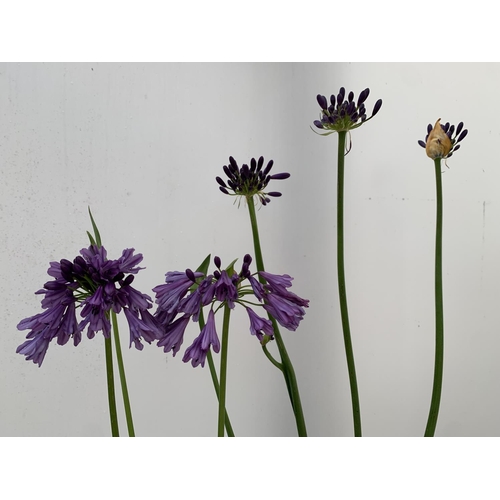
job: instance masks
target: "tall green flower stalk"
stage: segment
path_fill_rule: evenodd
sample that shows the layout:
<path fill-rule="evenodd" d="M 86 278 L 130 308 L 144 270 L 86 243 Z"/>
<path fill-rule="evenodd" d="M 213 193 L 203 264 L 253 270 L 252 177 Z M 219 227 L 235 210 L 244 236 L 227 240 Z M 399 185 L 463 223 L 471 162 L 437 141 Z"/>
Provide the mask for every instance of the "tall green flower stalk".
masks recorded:
<path fill-rule="evenodd" d="M 435 355 L 433 384 L 429 414 L 424 435 L 426 437 L 434 437 L 439 413 L 442 388 L 444 359 L 444 318 L 443 295 L 442 258 L 443 210 L 443 204 L 441 160 L 449 158 L 460 148 L 459 142 L 467 135 L 468 131 L 463 128 L 463 121 L 456 127 L 447 123 L 443 126 L 438 118 L 433 128 L 429 123 L 425 141 L 417 141 L 420 145 L 426 149 L 427 156 L 434 161 L 436 184 L 436 230 L 435 253 Z"/>
<path fill-rule="evenodd" d="M 289 395 L 295 418 L 298 435 L 300 437 L 307 437 L 307 431 L 297 382 L 295 372 L 277 323 L 274 318 L 269 313 L 268 316 L 273 325 L 274 335 L 280 356 L 281 362 L 281 369 L 283 373 Z M 251 224 L 256 262 L 257 271 L 265 271 L 260 241 L 254 201 L 251 196 L 247 202 Z M 259 276 L 259 281 L 265 284 L 265 280 Z M 265 343 L 262 348 L 267 350 Z"/>
<path fill-rule="evenodd" d="M 357 101 L 354 100 L 354 94 L 351 90 L 346 99 L 345 88 L 341 86 L 338 95 L 331 95 L 329 105 L 325 96 L 317 95 L 317 101 L 321 108 L 320 120 L 314 121 L 314 125 L 321 130 L 327 130 L 322 135 L 326 136 L 338 132 L 337 179 L 337 266 L 339 297 L 343 335 L 348 371 L 351 395 L 354 430 L 355 437 L 362 437 L 360 404 L 353 349 L 349 320 L 346 287 L 344 257 L 344 163 L 346 152 L 346 136 L 348 132 L 359 127 L 377 114 L 382 104 L 381 98 L 376 102 L 371 117 L 367 118 L 364 104 L 370 92 L 368 88 L 361 92 Z"/>
<path fill-rule="evenodd" d="M 111 309 L 111 315 L 114 337 L 117 362 L 118 364 L 120 381 L 129 437 L 135 437 L 135 433 L 130 402 L 127 385 L 119 334 L 119 331 L 116 313 Z M 108 393 L 108 398 L 112 433 L 112 437 L 119 437 L 119 433 L 115 395 L 112 353 L 112 338 L 105 338 L 107 379 Z M 91 244 L 101 248 L 102 246 L 101 237 L 98 229 L 89 207 L 89 214 L 94 233 L 93 237 L 88 231 L 87 233 Z"/>
<path fill-rule="evenodd" d="M 222 168 L 228 177 L 227 183 L 219 177 L 215 177 L 220 189 L 224 194 L 245 198 L 248 207 L 252 232 L 257 270 L 259 274 L 258 279 L 261 285 L 266 285 L 266 280 L 260 273 L 265 272 L 255 207 L 259 202 L 264 206 L 271 202 L 270 197 L 280 197 L 282 193 L 274 191 L 267 192 L 265 189 L 271 180 L 283 180 L 290 177 L 290 173 L 269 174 L 274 164 L 272 159 L 264 169 L 264 158 L 251 159 L 250 166 L 244 163 L 240 169 L 234 159 L 230 156 L 229 163 Z M 277 318 L 281 325 L 290 330 L 295 330 L 305 313 L 302 307 L 307 307 L 308 301 L 291 299 L 289 294 L 282 306 L 282 310 L 276 314 L 271 314 L 273 307 L 268 305 L 268 318 L 271 323 L 273 332 L 272 336 L 266 334 L 261 342 L 264 353 L 271 363 L 283 373 L 294 416 L 299 437 L 307 437 L 307 430 L 298 385 L 294 369 L 278 326 Z M 276 342 L 280 357 L 280 361 L 273 358 L 266 345 L 273 336 Z"/>

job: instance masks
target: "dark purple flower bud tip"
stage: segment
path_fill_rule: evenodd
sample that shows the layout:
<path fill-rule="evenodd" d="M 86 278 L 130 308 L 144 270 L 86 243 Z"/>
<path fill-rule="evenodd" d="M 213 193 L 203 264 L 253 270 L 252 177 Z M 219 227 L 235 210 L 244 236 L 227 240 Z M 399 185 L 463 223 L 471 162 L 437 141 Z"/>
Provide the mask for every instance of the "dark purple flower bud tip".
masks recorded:
<path fill-rule="evenodd" d="M 283 172 L 285 173 L 280 173 L 271 175 L 270 178 L 270 179 L 275 180 L 282 180 L 287 179 L 292 175 L 288 173 Z"/>
<path fill-rule="evenodd" d="M 186 269 L 185 273 L 189 280 L 192 280 L 190 281 L 194 282 L 196 281 L 195 278 L 194 272 L 190 269 Z"/>
<path fill-rule="evenodd" d="M 216 256 L 214 258 L 214 263 L 217 268 L 220 269 L 221 265 L 221 261 L 220 257 Z"/>
<path fill-rule="evenodd" d="M 245 263 L 249 265 L 252 261 L 252 257 L 248 254 L 246 254 L 243 259 L 244 263 Z"/>
<path fill-rule="evenodd" d="M 275 197 L 281 197 L 282 195 L 282 193 L 278 192 L 271 192 L 267 193 L 268 196 Z"/>
<path fill-rule="evenodd" d="M 216 270 L 217 271 L 214 271 L 213 275 L 216 280 L 217 280 L 221 277 L 221 273 L 220 272 Z"/>
<path fill-rule="evenodd" d="M 426 147 L 426 145 L 424 141 L 420 140 L 418 140 L 418 144 L 425 149 Z"/>
<path fill-rule="evenodd" d="M 375 116 L 378 112 L 380 109 L 382 105 L 382 99 L 380 99 L 375 103 L 374 108 L 372 114 L 372 116 Z"/>
<path fill-rule="evenodd" d="M 318 94 L 317 97 L 317 101 L 320 106 L 322 110 L 326 110 L 328 106 L 326 97 Z"/>

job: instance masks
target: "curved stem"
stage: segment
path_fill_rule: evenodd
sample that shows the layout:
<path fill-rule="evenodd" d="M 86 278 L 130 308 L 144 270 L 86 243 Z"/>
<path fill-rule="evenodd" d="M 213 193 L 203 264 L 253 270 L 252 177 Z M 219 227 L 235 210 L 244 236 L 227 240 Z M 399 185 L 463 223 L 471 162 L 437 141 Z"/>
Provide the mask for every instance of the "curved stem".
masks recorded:
<path fill-rule="evenodd" d="M 268 350 L 266 345 L 262 345 L 263 352 L 273 365 L 277 367 L 279 370 L 283 372 L 284 369 L 283 368 L 282 364 L 277 361 L 271 354 Z"/>
<path fill-rule="evenodd" d="M 111 313 L 113 328 L 119 372 L 126 418 L 129 437 L 135 437 L 135 433 L 134 428 L 130 403 L 128 392 L 126 379 L 121 347 L 116 313 L 112 309 Z"/>
<path fill-rule="evenodd" d="M 301 437 L 307 437 L 307 432 L 300 397 L 298 386 L 293 366 L 289 357 L 283 340 L 276 321 L 272 316 L 267 314 L 273 325 L 274 335 L 281 359 L 283 369 L 283 373 L 295 417 L 298 434 Z M 247 201 L 251 223 L 254 245 L 257 271 L 265 271 L 262 254 L 259 235 L 254 202 L 253 198 L 248 198 Z M 259 281 L 265 283 L 265 280 L 259 276 Z"/>
<path fill-rule="evenodd" d="M 350 385 L 353 412 L 354 430 L 355 437 L 362 437 L 360 408 L 354 357 L 351 336 L 349 322 L 345 280 L 344 259 L 344 226 L 343 222 L 344 216 L 344 165 L 346 132 L 342 131 L 338 133 L 339 137 L 338 152 L 338 172 L 337 195 L 337 261 L 339 294 L 342 325 Z"/>
<path fill-rule="evenodd" d="M 442 187 L 441 170 L 441 158 L 435 159 L 436 189 L 437 210 L 436 221 L 435 271 L 435 318 L 436 326 L 435 353 L 434 378 L 430 409 L 424 437 L 433 437 L 435 432 L 439 411 L 442 387 L 444 352 L 444 325 L 443 302 L 442 267 L 442 234 L 443 212 Z"/>
<path fill-rule="evenodd" d="M 107 377 L 108 397 L 109 408 L 112 437 L 119 437 L 119 432 L 117 414 L 115 394 L 114 383 L 113 363 L 112 356 L 112 349 L 111 338 L 104 338 L 105 348 L 105 353 Z"/>
<path fill-rule="evenodd" d="M 219 384 L 211 350 L 210 348 L 207 353 L 207 359 L 212 380 L 218 401 L 219 401 Z M 225 414 L 225 426 L 228 437 L 235 437 L 234 432 L 232 428 L 228 414 L 226 409 Z M 201 308 L 200 313 L 199 320 L 200 332 L 205 325 L 203 314 L 203 310 Z"/>
<path fill-rule="evenodd" d="M 225 417 L 226 382 L 227 376 L 227 356 L 228 346 L 229 326 L 229 322 L 231 310 L 226 303 L 224 307 L 223 327 L 221 349 L 220 374 L 219 402 L 218 423 L 218 437 L 224 437 Z"/>

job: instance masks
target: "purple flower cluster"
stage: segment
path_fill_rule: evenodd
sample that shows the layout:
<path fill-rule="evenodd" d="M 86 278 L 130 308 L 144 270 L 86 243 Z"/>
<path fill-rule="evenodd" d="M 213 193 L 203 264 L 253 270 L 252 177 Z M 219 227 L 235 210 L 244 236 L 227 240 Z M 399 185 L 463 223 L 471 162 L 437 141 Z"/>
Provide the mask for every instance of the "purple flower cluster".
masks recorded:
<path fill-rule="evenodd" d="M 326 135 L 335 132 L 352 130 L 359 127 L 364 123 L 368 121 L 376 115 L 382 106 L 382 99 L 376 101 L 371 116 L 367 119 L 365 104 L 364 104 L 370 93 L 369 87 L 361 92 L 356 102 L 354 99 L 354 94 L 351 90 L 346 99 L 345 88 L 341 87 L 337 95 L 331 95 L 329 104 L 326 97 L 322 95 L 317 95 L 317 101 L 321 109 L 321 119 L 314 121 L 314 125 L 318 128 L 329 131 Z"/>
<path fill-rule="evenodd" d="M 283 194 L 275 191 L 267 192 L 263 191 L 271 180 L 283 180 L 290 177 L 290 173 L 281 173 L 270 175 L 271 170 L 274 162 L 271 159 L 263 170 L 264 160 L 262 156 L 257 160 L 253 157 L 250 162 L 250 167 L 245 163 L 240 169 L 233 157 L 229 157 L 229 164 L 222 167 L 229 180 L 225 181 L 219 177 L 215 177 L 220 189 L 224 194 L 231 195 L 229 191 L 233 191 L 232 195 L 240 196 L 244 196 L 248 199 L 256 195 L 264 206 L 271 201 L 269 197 L 279 197 Z"/>
<path fill-rule="evenodd" d="M 192 366 L 204 365 L 207 353 L 211 345 L 215 353 L 220 351 L 220 343 L 216 332 L 215 313 L 222 304 L 234 309 L 236 302 L 246 308 L 250 322 L 250 332 L 263 344 L 273 337 L 274 330 L 271 320 L 260 317 L 250 306 L 245 296 L 253 295 L 260 303 L 250 305 L 262 307 L 285 328 L 295 331 L 305 314 L 304 307 L 308 307 L 309 301 L 301 298 L 286 289 L 291 286 L 292 277 L 285 275 L 276 275 L 265 272 L 258 273 L 267 283 L 261 283 L 250 272 L 249 267 L 252 261 L 251 255 L 244 256 L 241 272 L 237 274 L 232 265 L 222 271 L 220 257 L 215 257 L 214 262 L 217 269 L 210 275 L 188 269 L 184 272 L 173 271 L 166 274 L 166 283 L 155 287 L 157 309 L 155 316 L 162 329 L 163 335 L 157 345 L 167 352 L 171 351 L 175 357 L 183 342 L 184 333 L 190 319 L 198 321 L 201 309 L 205 306 L 211 305 L 206 325 L 202 329 L 199 335 L 185 352 L 183 358 L 184 362 L 191 361 Z"/>
<path fill-rule="evenodd" d="M 73 262 L 64 259 L 59 262 L 51 262 L 47 273 L 55 279 L 46 283 L 36 294 L 44 295 L 41 304 L 45 311 L 23 320 L 16 326 L 20 330 L 30 330 L 24 343 L 17 348 L 17 352 L 41 366 L 50 342 L 56 337 L 58 345 L 65 345 L 72 336 L 75 347 L 80 343 L 83 329 L 87 328 L 87 338 L 93 338 L 97 332 L 102 331 L 104 336 L 109 338 L 111 329 L 109 315 L 111 309 L 117 314 L 123 309 L 130 328 L 130 347 L 134 342 L 136 349 L 143 350 L 142 339 L 149 343 L 159 338 L 161 334 L 157 321 L 148 311 L 152 306 L 152 299 L 131 286 L 135 275 L 141 268 L 136 266 L 143 260 L 142 254 L 134 254 L 134 249 L 125 249 L 118 260 L 108 260 L 105 248 L 92 245 L 88 248 L 82 249 Z M 81 308 L 81 321 L 77 320 L 76 309 Z"/>

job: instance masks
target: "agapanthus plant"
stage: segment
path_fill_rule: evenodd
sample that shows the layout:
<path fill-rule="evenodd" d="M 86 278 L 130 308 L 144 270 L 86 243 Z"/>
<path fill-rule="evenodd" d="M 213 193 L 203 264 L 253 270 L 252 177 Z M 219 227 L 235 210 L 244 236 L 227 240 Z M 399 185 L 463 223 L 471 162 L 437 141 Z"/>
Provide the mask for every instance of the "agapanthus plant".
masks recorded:
<path fill-rule="evenodd" d="M 442 387 L 444 351 L 444 322 L 443 299 L 442 270 L 442 240 L 443 206 L 441 160 L 449 158 L 460 148 L 459 142 L 466 137 L 468 130 L 463 128 L 463 121 L 456 127 L 447 123 L 443 126 L 438 118 L 433 128 L 430 123 L 427 128 L 427 134 L 425 141 L 419 140 L 419 145 L 425 148 L 428 157 L 434 160 L 436 181 L 436 200 L 437 204 L 436 217 L 435 269 L 435 331 L 436 329 L 434 376 L 431 402 L 428 419 L 425 431 L 425 437 L 434 437 L 439 411 Z"/>
<path fill-rule="evenodd" d="M 222 167 L 228 177 L 228 181 L 223 181 L 220 177 L 216 177 L 219 188 L 223 193 L 244 198 L 248 206 L 253 238 L 257 270 L 265 273 L 255 207 L 260 202 L 264 207 L 271 201 L 270 197 L 279 197 L 282 193 L 274 191 L 265 191 L 269 182 L 273 180 L 283 180 L 290 177 L 290 173 L 269 174 L 274 163 L 272 159 L 262 171 L 265 159 L 261 156 L 257 161 L 254 157 L 250 161 L 250 167 L 245 163 L 240 168 L 233 157 L 229 157 L 229 164 Z M 269 360 L 283 372 L 285 381 L 295 418 L 299 436 L 303 437 L 307 436 L 306 426 L 302 408 L 298 386 L 293 366 L 288 354 L 275 317 L 270 312 L 268 318 L 273 327 L 274 336 L 280 357 L 280 362 L 276 361 L 263 344 L 263 350 Z M 265 283 L 263 276 L 259 275 L 260 282 Z"/>
<path fill-rule="evenodd" d="M 175 356 L 183 343 L 185 330 L 190 321 L 198 322 L 204 307 L 209 307 L 208 319 L 191 345 L 186 349 L 182 358 L 184 362 L 191 362 L 193 367 L 203 366 L 211 349 L 217 353 L 221 352 L 219 403 L 218 436 L 223 436 L 225 424 L 225 405 L 227 362 L 227 350 L 230 312 L 238 305 L 245 307 L 249 320 L 249 331 L 264 347 L 274 336 L 274 329 L 270 320 L 262 317 L 255 311 L 262 307 L 285 328 L 295 331 L 304 316 L 309 301 L 301 298 L 289 291 L 292 278 L 288 275 L 276 275 L 264 272 L 251 273 L 250 268 L 252 258 L 248 253 L 244 258 L 240 273 L 234 270 L 234 261 L 225 269 L 221 269 L 221 261 L 219 257 L 214 258 L 215 270 L 210 274 L 189 269 L 184 272 L 175 271 L 166 273 L 165 284 L 159 285 L 153 289 L 156 295 L 157 308 L 155 318 L 162 329 L 163 335 L 157 345 Z M 224 316 L 221 343 L 216 330 L 215 315 L 220 309 L 224 309 Z M 256 276 L 263 280 L 263 284 L 257 280 Z"/>
<path fill-rule="evenodd" d="M 72 261 L 63 259 L 58 262 L 51 262 L 47 272 L 53 279 L 45 283 L 43 288 L 34 293 L 44 296 L 40 304 L 44 311 L 21 321 L 16 328 L 20 330 L 29 330 L 26 341 L 18 347 L 16 352 L 41 366 L 51 341 L 56 340 L 57 344 L 64 345 L 72 338 L 75 347 L 81 342 L 83 331 L 90 340 L 100 331 L 105 338 L 106 346 L 111 357 L 111 323 L 113 323 L 120 373 L 123 369 L 116 317 L 122 310 L 128 322 L 130 333 L 130 346 L 134 345 L 139 350 L 143 349 L 142 339 L 149 343 L 160 338 L 161 332 L 155 319 L 149 311 L 152 306 L 152 298 L 132 287 L 134 277 L 142 268 L 137 266 L 143 259 L 142 254 L 135 254 L 132 248 L 123 250 L 122 255 L 117 259 L 108 259 L 106 250 L 101 244 L 99 233 L 95 225 L 96 237 L 91 239 L 91 245 L 81 250 L 79 255 Z M 118 433 L 116 415 L 112 415 L 112 424 L 113 436 Z M 122 388 L 128 405 L 128 393 L 123 373 Z M 129 432 L 134 433 L 130 413 Z"/>
<path fill-rule="evenodd" d="M 317 94 L 317 101 L 321 109 L 321 119 L 313 122 L 317 128 L 328 131 L 321 135 L 326 136 L 336 132 L 339 136 L 337 162 L 337 264 L 339 295 L 342 325 L 349 377 L 353 412 L 354 433 L 357 438 L 362 435 L 360 406 L 352 342 L 349 322 L 344 263 L 344 159 L 350 148 L 346 153 L 346 134 L 372 119 L 378 112 L 383 104 L 381 99 L 376 101 L 371 116 L 367 118 L 365 102 L 371 91 L 367 88 L 362 91 L 356 102 L 354 92 L 350 91 L 346 97 L 345 87 L 341 87 L 337 95 L 331 95 L 329 105 L 325 96 Z"/>

